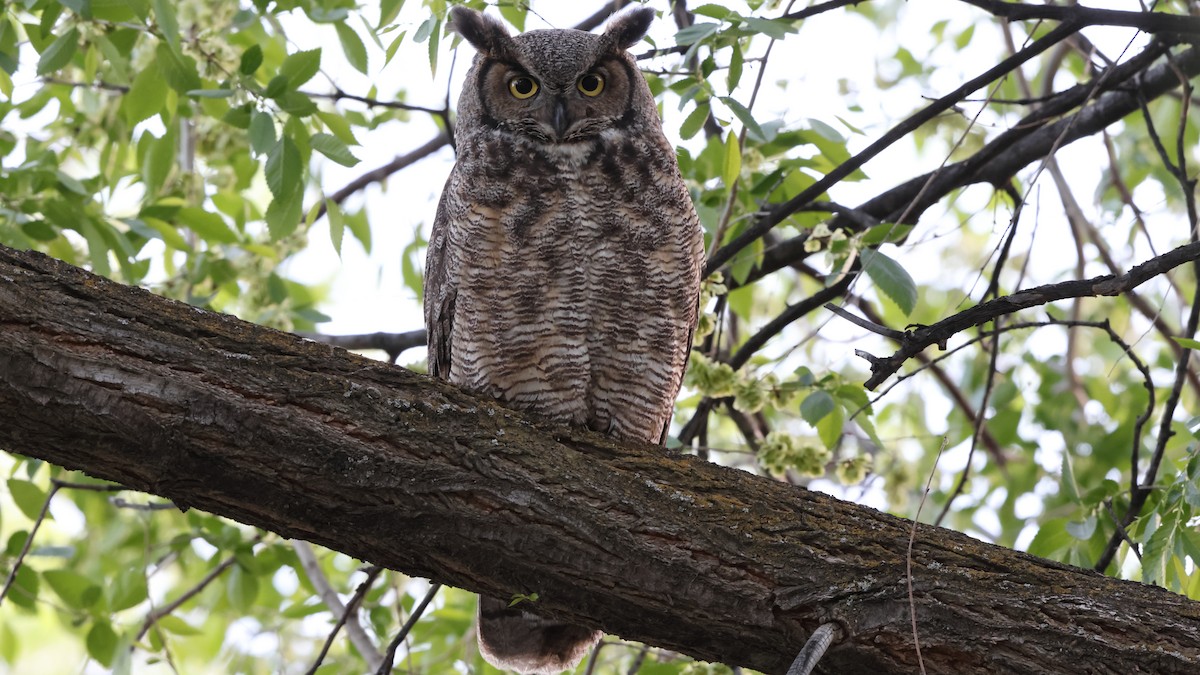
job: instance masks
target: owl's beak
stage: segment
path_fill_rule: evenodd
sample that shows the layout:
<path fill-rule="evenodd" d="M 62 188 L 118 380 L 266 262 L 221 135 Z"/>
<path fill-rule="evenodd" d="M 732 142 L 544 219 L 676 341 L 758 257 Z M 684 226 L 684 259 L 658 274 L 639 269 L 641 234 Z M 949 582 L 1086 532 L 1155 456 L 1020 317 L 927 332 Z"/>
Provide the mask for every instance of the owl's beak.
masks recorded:
<path fill-rule="evenodd" d="M 563 139 L 567 130 L 572 122 L 568 115 L 567 106 L 565 101 L 561 99 L 556 99 L 554 105 L 551 116 L 552 126 L 559 140 Z"/>

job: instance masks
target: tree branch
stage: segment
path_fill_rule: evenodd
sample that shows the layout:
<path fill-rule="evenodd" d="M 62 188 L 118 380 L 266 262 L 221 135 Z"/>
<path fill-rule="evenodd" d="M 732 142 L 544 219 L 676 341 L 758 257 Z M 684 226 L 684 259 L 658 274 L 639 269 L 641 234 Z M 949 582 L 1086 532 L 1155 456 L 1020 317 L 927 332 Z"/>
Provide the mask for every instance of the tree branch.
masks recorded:
<path fill-rule="evenodd" d="M 1103 275 L 1084 280 L 1072 280 L 1030 288 L 977 305 L 931 325 L 918 328 L 909 332 L 896 353 L 886 358 L 873 357 L 863 352 L 858 353 L 871 363 L 872 374 L 865 384 L 867 389 L 874 389 L 899 369 L 905 361 L 933 344 L 943 345 L 952 337 L 963 330 L 1030 307 L 1043 305 L 1063 299 L 1094 296 L 1115 296 L 1128 291 L 1155 277 L 1185 263 L 1200 259 L 1200 242 L 1183 245 L 1138 265 L 1123 275 Z"/>
<path fill-rule="evenodd" d="M 715 252 L 706 264 L 705 275 L 710 274 L 732 260 L 735 255 L 800 208 L 813 201 L 831 187 L 853 173 L 881 152 L 951 107 L 979 88 L 1006 74 L 1077 31 L 1078 25 L 1071 23 L 1064 23 L 1013 55 L 902 121 L 862 151 L 843 163 L 788 201 L 775 206 L 738 236 Z"/>
<path fill-rule="evenodd" d="M 379 332 L 363 334 L 335 335 L 307 332 L 297 333 L 301 337 L 350 350 L 376 349 L 384 351 L 389 356 L 389 361 L 395 363 L 401 353 L 409 349 L 425 346 L 427 341 L 426 330 L 421 329 L 399 333 Z"/>
<path fill-rule="evenodd" d="M 856 208 L 857 217 L 838 215 L 830 223 L 830 229 L 844 228 L 850 231 L 861 231 L 862 214 L 884 222 L 893 221 L 903 213 L 907 214 L 907 224 L 915 223 L 924 211 L 954 190 L 978 183 L 1004 185 L 1020 170 L 1045 156 L 1056 143 L 1059 148 L 1095 133 L 1139 109 L 1139 96 L 1151 101 L 1179 87 L 1178 73 L 1166 63 L 1150 68 L 1151 63 L 1167 52 L 1166 44 L 1152 43 L 1145 50 L 1126 62 L 1113 67 L 1102 84 L 1108 92 L 1097 97 L 1076 116 L 1062 117 L 1086 101 L 1096 87 L 1096 81 L 1086 82 L 1059 93 L 1036 110 L 988 143 L 970 158 L 909 180 L 876 196 Z M 808 235 L 802 234 L 769 247 L 764 253 L 761 263 L 744 281 L 743 286 L 808 256 L 803 247 Z M 1174 56 L 1175 64 L 1186 77 L 1200 75 L 1200 49 L 1192 48 Z M 1136 85 L 1130 87 L 1124 83 L 1136 77 Z"/>
<path fill-rule="evenodd" d="M 960 0 L 968 4 L 980 8 L 995 16 L 1012 20 L 1048 20 L 1077 23 L 1082 26 L 1108 26 L 1131 27 L 1146 33 L 1168 33 L 1200 35 L 1200 17 L 1162 12 L 1138 12 L 1092 8 L 1080 5 L 1040 5 L 1024 4 L 999 0 Z"/>
<path fill-rule="evenodd" d="M 910 523 L 861 506 L 646 445 L 626 446 L 590 431 L 548 424 L 429 378 L 336 349 L 121 286 L 42 255 L 0 249 L 0 445 L 294 538 L 303 538 L 396 570 L 496 596 L 537 592 L 535 611 L 713 661 L 783 674 L 812 631 L 833 621 L 845 634 L 818 666 L 823 673 L 911 672 L 914 658 L 904 571 Z M 1184 672 L 1200 658 L 1200 604 L 1158 588 L 1110 579 L 935 528 L 918 525 L 911 555 L 914 611 L 920 630 L 924 660 L 931 672 Z"/>

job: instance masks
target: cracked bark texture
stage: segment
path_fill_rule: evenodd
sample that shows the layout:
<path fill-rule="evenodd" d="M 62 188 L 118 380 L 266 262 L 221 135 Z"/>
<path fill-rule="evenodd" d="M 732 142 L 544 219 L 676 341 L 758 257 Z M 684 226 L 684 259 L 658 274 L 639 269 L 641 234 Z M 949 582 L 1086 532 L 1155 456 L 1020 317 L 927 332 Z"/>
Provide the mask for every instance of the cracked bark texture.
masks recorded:
<path fill-rule="evenodd" d="M 911 523 L 865 507 L 648 446 L 626 446 L 589 432 L 548 424 L 399 368 L 116 284 L 43 255 L 0 249 L 0 446 L 295 538 L 305 539 L 390 568 L 487 594 L 538 593 L 537 611 L 708 660 L 782 674 L 810 632 L 823 622 L 837 622 L 843 634 L 818 667 L 824 673 L 912 673 L 916 668 L 904 571 Z M 1157 588 L 1110 578 L 984 543 L 948 530 L 919 525 L 913 550 L 915 608 L 925 666 L 930 673 L 1194 673 L 1200 660 L 1200 604 Z"/>

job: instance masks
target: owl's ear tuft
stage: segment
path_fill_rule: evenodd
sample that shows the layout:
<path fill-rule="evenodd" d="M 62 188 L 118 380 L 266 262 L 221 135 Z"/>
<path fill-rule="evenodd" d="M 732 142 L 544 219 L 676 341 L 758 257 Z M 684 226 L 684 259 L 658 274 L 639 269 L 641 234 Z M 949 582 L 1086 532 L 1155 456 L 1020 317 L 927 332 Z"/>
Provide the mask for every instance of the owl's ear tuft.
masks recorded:
<path fill-rule="evenodd" d="M 641 40 L 648 30 L 655 17 L 655 11 L 648 7 L 641 7 L 621 14 L 612 20 L 608 25 L 604 33 L 605 37 L 611 40 L 613 45 L 622 51 L 627 50 Z"/>
<path fill-rule="evenodd" d="M 470 43 L 478 52 L 494 58 L 506 57 L 511 39 L 507 31 L 499 21 L 494 18 L 461 6 L 457 6 L 450 9 L 450 15 L 452 20 L 451 27 Z"/>

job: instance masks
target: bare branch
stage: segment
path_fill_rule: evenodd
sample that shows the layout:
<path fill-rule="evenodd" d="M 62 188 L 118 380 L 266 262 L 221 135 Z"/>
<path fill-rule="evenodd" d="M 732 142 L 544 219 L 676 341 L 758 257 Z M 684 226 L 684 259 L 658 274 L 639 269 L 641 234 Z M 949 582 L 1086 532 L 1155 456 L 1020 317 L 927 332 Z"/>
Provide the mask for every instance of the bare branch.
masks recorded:
<path fill-rule="evenodd" d="M 1200 243 L 1194 242 L 1179 247 L 1136 266 L 1124 275 L 1104 275 L 1085 280 L 1073 280 L 1031 288 L 981 304 L 937 322 L 908 332 L 900 348 L 894 355 L 884 358 L 870 357 L 872 375 L 864 385 L 869 389 L 874 389 L 888 377 L 895 373 L 908 358 L 932 345 L 941 345 L 962 330 L 985 323 L 1020 310 L 1065 299 L 1090 296 L 1115 296 L 1127 291 L 1182 264 L 1200 259 Z"/>
<path fill-rule="evenodd" d="M 959 87 L 898 124 L 865 149 L 842 164 L 788 201 L 774 207 L 741 234 L 711 255 L 704 274 L 709 274 L 732 260 L 734 256 L 801 207 L 814 200 L 828 189 L 860 168 L 868 161 L 930 120 L 945 111 L 976 90 L 1013 70 L 1077 31 L 1079 26 L 1068 22 L 1057 27 L 1022 50 Z"/>
<path fill-rule="evenodd" d="M 395 363 L 400 355 L 409 349 L 425 346 L 427 341 L 425 328 L 401 333 L 378 332 L 363 334 L 335 335 L 307 332 L 296 333 L 301 337 L 350 350 L 381 350 L 388 354 L 390 362 Z"/>
<path fill-rule="evenodd" d="M 1075 23 L 1081 26 L 1116 26 L 1136 28 L 1144 33 L 1166 33 L 1200 35 L 1200 17 L 1162 12 L 1138 12 L 1092 8 L 1080 5 L 1036 5 L 996 0 L 960 0 L 967 4 L 981 8 L 995 16 L 1013 20 L 1049 20 Z"/>

